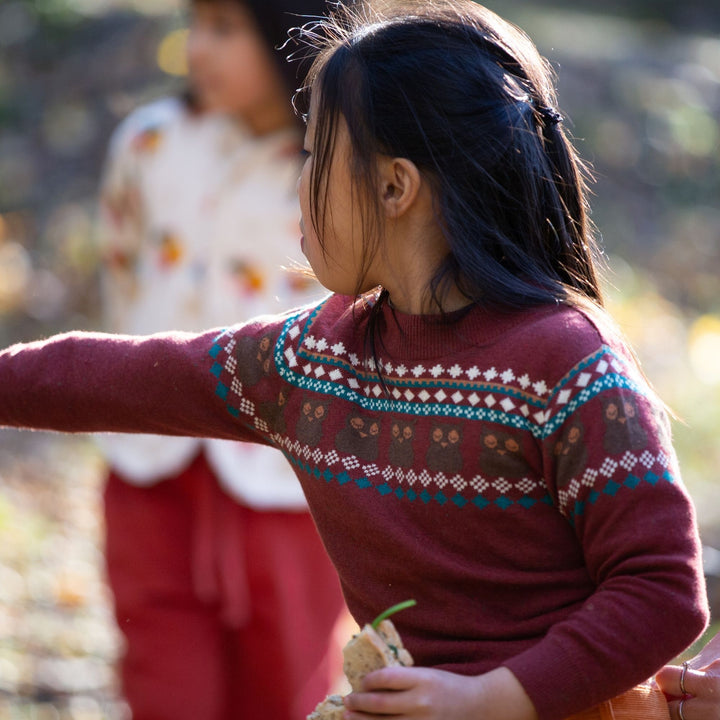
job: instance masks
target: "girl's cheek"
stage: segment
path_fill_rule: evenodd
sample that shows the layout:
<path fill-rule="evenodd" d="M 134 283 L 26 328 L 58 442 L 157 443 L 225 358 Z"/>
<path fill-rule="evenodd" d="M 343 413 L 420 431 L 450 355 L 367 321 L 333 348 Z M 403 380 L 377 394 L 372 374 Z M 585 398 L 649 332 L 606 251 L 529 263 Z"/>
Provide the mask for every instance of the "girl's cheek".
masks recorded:
<path fill-rule="evenodd" d="M 305 161 L 298 179 L 296 190 L 300 203 L 302 209 L 307 208 L 309 199 L 308 194 L 309 181 L 311 169 L 310 164 L 310 156 Z"/>
<path fill-rule="evenodd" d="M 301 193 L 304 181 L 304 177 L 306 170 L 307 158 L 303 164 L 296 183 L 296 192 L 299 197 Z"/>

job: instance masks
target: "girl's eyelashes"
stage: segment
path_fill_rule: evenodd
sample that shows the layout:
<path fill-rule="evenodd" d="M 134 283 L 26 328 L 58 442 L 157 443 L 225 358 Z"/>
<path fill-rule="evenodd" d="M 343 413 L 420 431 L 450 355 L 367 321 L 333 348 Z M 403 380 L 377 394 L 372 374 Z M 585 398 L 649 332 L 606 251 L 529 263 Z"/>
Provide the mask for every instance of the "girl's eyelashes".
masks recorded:
<path fill-rule="evenodd" d="M 311 153 L 308 149 L 304 148 L 303 147 L 300 151 L 301 158 L 304 159 L 308 158 L 311 154 Z"/>

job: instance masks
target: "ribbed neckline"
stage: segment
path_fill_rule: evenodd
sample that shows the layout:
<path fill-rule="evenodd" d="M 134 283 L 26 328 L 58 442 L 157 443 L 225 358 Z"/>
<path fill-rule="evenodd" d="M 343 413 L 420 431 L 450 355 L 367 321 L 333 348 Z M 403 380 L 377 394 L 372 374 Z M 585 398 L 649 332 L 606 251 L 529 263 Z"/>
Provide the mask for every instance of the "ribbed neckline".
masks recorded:
<path fill-rule="evenodd" d="M 444 316 L 407 314 L 399 311 L 386 304 L 382 310 L 383 328 L 381 345 L 379 349 L 381 355 L 389 354 L 393 358 L 424 360 L 442 357 L 446 358 L 456 352 L 465 350 L 470 346 L 485 346 L 494 342 L 517 326 L 532 318 L 558 312 L 556 305 L 519 310 L 498 311 L 486 309 L 473 304 Z"/>

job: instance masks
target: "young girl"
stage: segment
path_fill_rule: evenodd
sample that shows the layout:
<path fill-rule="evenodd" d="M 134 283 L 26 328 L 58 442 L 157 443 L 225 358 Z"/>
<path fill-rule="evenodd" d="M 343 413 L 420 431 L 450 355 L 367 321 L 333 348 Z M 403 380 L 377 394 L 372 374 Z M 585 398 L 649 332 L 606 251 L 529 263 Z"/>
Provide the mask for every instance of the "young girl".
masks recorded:
<path fill-rule="evenodd" d="M 693 508 L 680 479 L 665 414 L 601 306 L 585 209 L 583 170 L 565 135 L 546 65 L 526 36 L 474 2 L 410 3 L 382 18 L 338 24 L 314 68 L 305 147 L 308 154 L 298 186 L 302 211 L 303 249 L 315 273 L 332 293 L 317 305 L 203 334 L 167 333 L 145 338 L 76 333 L 9 349 L 0 356 L 0 423 L 76 431 L 140 431 L 241 439 L 280 448 L 299 478 L 355 619 L 363 624 L 396 602 L 414 597 L 418 605 L 394 617 L 417 668 L 388 668 L 367 676 L 364 691 L 347 696 L 346 718 L 557 720 L 597 705 L 597 717 L 613 717 L 604 703 L 646 679 L 701 634 L 708 618 Z"/>
<path fill-rule="evenodd" d="M 111 467 L 105 491 L 106 561 L 118 625 L 126 640 L 121 666 L 122 690 L 135 720 L 225 720 L 241 717 L 275 720 L 302 720 L 341 673 L 339 650 L 332 631 L 343 606 L 338 580 L 317 533 L 298 482 L 280 452 L 260 445 L 195 438 L 108 434 L 100 442 Z M 296 241 L 299 210 L 295 187 L 301 164 L 302 130 L 288 99 L 301 82 L 294 75 L 303 69 L 276 50 L 299 20 L 298 13 L 316 15 L 326 8 L 321 0 L 193 0 L 188 44 L 189 98 L 163 98 L 135 110 L 113 136 L 103 183 L 100 240 L 103 246 L 106 330 L 140 334 L 168 329 L 199 330 L 306 303 L 323 295 L 320 286 L 280 268 L 303 259 Z"/>

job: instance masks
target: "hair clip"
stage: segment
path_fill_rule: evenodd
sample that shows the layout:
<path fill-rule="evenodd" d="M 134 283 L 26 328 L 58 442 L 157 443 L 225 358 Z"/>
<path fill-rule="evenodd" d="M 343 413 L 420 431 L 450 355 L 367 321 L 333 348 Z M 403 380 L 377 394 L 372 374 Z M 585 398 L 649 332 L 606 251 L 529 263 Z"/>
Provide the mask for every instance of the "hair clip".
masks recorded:
<path fill-rule="evenodd" d="M 554 108 L 539 104 L 535 104 L 535 109 L 547 124 L 552 125 L 560 124 L 564 119 L 561 113 Z"/>

